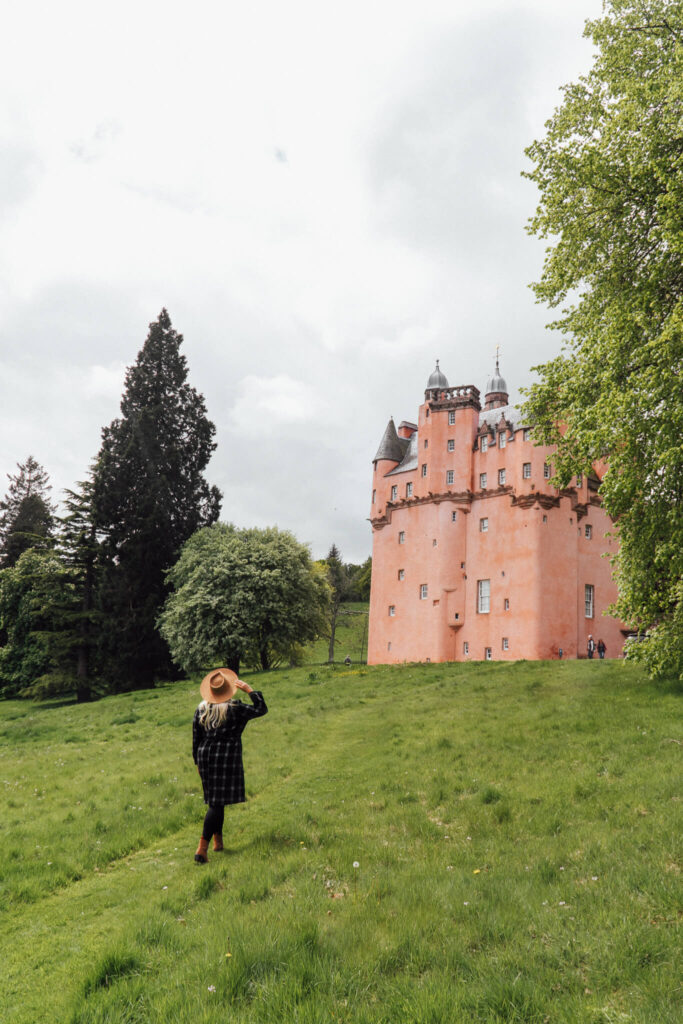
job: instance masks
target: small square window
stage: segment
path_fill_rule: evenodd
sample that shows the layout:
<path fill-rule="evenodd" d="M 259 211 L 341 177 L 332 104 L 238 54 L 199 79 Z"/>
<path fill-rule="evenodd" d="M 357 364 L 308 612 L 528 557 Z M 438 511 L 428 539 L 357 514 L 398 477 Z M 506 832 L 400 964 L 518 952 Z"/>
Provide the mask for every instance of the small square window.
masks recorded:
<path fill-rule="evenodd" d="M 447 451 L 450 452 L 454 452 L 455 448 L 455 443 L 454 439 L 448 439 L 447 444 Z"/>
<path fill-rule="evenodd" d="M 487 473 L 481 473 L 479 477 L 479 481 L 480 489 L 486 489 L 487 485 Z"/>
<path fill-rule="evenodd" d="M 398 535 L 398 543 L 400 544 L 404 544 L 405 542 L 405 531 L 400 531 Z"/>
<path fill-rule="evenodd" d="M 482 452 L 487 452 L 489 444 L 489 440 L 487 436 L 481 436 L 480 447 Z"/>
<path fill-rule="evenodd" d="M 523 440 L 528 442 L 531 438 L 531 429 L 529 428 L 524 428 L 523 431 Z"/>
<path fill-rule="evenodd" d="M 507 439 L 505 432 L 500 432 L 498 436 L 498 444 L 499 448 L 505 448 Z"/>
<path fill-rule="evenodd" d="M 505 597 L 504 602 L 504 611 L 508 611 L 510 606 L 509 599 Z"/>
<path fill-rule="evenodd" d="M 393 605 L 389 605 L 388 612 L 388 613 L 390 617 L 394 617 L 395 615 L 395 606 Z"/>
<path fill-rule="evenodd" d="M 428 585 L 423 583 L 420 587 L 420 599 L 422 600 L 427 599 L 428 595 Z"/>
<path fill-rule="evenodd" d="M 397 499 L 398 492 L 398 488 L 396 484 L 391 487 L 391 500 L 394 501 Z"/>
<path fill-rule="evenodd" d="M 448 425 L 454 425 L 455 423 L 455 412 L 456 411 L 452 410 L 448 412 Z"/>
<path fill-rule="evenodd" d="M 594 585 L 585 585 L 585 618 L 594 618 Z"/>
<path fill-rule="evenodd" d="M 457 520 L 457 511 L 452 511 L 451 514 L 451 520 L 452 522 L 456 522 Z"/>
<path fill-rule="evenodd" d="M 404 580 L 405 576 L 405 570 L 403 569 L 399 569 L 398 572 L 398 580 L 400 581 Z"/>
<path fill-rule="evenodd" d="M 413 484 L 411 483 L 407 483 L 406 488 L 406 497 L 408 498 L 412 497 L 413 493 Z"/>
<path fill-rule="evenodd" d="M 446 481 L 447 485 L 452 485 L 454 482 L 454 470 L 447 470 L 446 475 Z"/>
<path fill-rule="evenodd" d="M 506 482 L 506 469 L 499 469 L 498 474 L 498 482 L 499 486 L 504 486 Z"/>
<path fill-rule="evenodd" d="M 427 464 L 422 464 L 421 470 L 421 474 L 423 478 L 427 476 Z"/>
<path fill-rule="evenodd" d="M 509 650 L 509 638 L 503 636 L 502 641 L 502 649 L 505 651 Z"/>
<path fill-rule="evenodd" d="M 531 479 L 531 463 L 528 462 L 523 464 L 523 479 Z"/>
<path fill-rule="evenodd" d="M 463 644 L 463 653 L 466 657 L 469 653 L 469 644 L 466 640 Z"/>
<path fill-rule="evenodd" d="M 432 542 L 433 547 L 436 547 L 437 545 L 437 540 L 435 537 Z"/>
<path fill-rule="evenodd" d="M 485 659 L 488 660 L 492 660 L 492 650 L 490 647 L 486 647 L 485 650 Z"/>
<path fill-rule="evenodd" d="M 549 479 L 551 475 L 551 468 L 549 464 L 545 463 L 544 462 L 543 473 L 544 479 Z"/>
<path fill-rule="evenodd" d="M 592 539 L 592 525 L 586 523 L 585 528 L 585 535 L 586 539 Z"/>
<path fill-rule="evenodd" d="M 479 522 L 479 526 L 480 532 L 488 532 L 489 521 L 487 517 L 481 518 Z"/>

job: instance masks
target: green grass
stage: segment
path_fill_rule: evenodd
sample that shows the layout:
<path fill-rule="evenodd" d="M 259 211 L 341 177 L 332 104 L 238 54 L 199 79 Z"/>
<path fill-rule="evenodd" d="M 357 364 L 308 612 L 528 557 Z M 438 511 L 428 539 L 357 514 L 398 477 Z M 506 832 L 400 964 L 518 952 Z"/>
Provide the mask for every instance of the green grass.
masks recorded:
<path fill-rule="evenodd" d="M 346 602 L 341 605 L 335 632 L 335 662 L 343 662 L 348 655 L 354 664 L 365 662 L 367 655 L 367 621 L 369 604 L 361 602 Z M 327 664 L 329 651 L 329 641 L 323 638 L 306 647 L 305 664 Z"/>
<path fill-rule="evenodd" d="M 249 802 L 226 811 L 226 852 L 197 867 L 192 860 L 204 807 L 188 746 L 197 684 L 182 683 L 149 692 L 107 698 L 93 706 L 0 704 L 0 771 L 3 831 L 0 841 L 0 1003 L 3 1022 L 200 1024 L 214 1021 L 361 1024 L 507 1022 L 550 1024 L 674 1023 L 681 1019 L 680 948 L 676 941 L 680 910 L 680 697 L 673 687 L 650 685 L 637 668 L 612 661 L 296 669 L 250 679 L 263 688 L 272 713 L 249 726 L 244 741 Z"/>

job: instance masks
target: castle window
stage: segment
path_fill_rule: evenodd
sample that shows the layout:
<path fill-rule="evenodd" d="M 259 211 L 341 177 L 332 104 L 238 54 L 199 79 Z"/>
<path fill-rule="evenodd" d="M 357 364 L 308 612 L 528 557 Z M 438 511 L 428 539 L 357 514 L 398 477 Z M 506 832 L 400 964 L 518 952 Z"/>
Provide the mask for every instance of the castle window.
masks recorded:
<path fill-rule="evenodd" d="M 392 645 L 390 640 L 387 644 L 387 650 L 390 651 L 391 651 Z"/>
<path fill-rule="evenodd" d="M 544 514 L 542 518 L 542 521 L 544 524 L 547 523 L 547 515 Z"/>
<path fill-rule="evenodd" d="M 420 587 L 420 599 L 422 600 L 427 599 L 428 595 L 428 585 L 423 583 Z"/>
<path fill-rule="evenodd" d="M 488 518 L 481 518 L 479 522 L 479 526 L 480 532 L 488 532 L 489 521 Z"/>
<path fill-rule="evenodd" d="M 509 638 L 503 636 L 502 641 L 502 649 L 505 651 L 509 650 Z"/>
<path fill-rule="evenodd" d="M 486 452 L 488 449 L 488 438 L 487 436 L 483 436 L 482 435 L 480 444 L 481 450 L 482 452 Z"/>
<path fill-rule="evenodd" d="M 403 569 L 399 569 L 398 572 L 398 580 L 400 581 L 404 580 L 405 576 L 405 570 Z"/>
<path fill-rule="evenodd" d="M 524 428 L 523 431 L 523 440 L 528 442 L 531 438 L 531 429 L 529 428 Z"/>
<path fill-rule="evenodd" d="M 457 511 L 452 511 L 451 514 L 451 521 L 453 522 L 457 521 Z"/>
<path fill-rule="evenodd" d="M 544 464 L 543 471 L 544 479 L 549 479 L 551 474 L 551 469 L 549 464 L 545 463 Z"/>
<path fill-rule="evenodd" d="M 480 489 L 486 489 L 487 485 L 487 473 L 481 473 L 479 477 L 479 481 Z"/>
<path fill-rule="evenodd" d="M 454 482 L 454 471 L 452 470 L 447 470 L 446 475 L 446 481 L 447 485 L 455 483 Z"/>
<path fill-rule="evenodd" d="M 408 498 L 412 497 L 413 493 L 413 484 L 409 482 L 406 486 L 406 497 Z"/>
<path fill-rule="evenodd" d="M 506 448 L 506 440 L 507 440 L 505 432 L 500 432 L 498 436 L 498 442 L 499 448 Z"/>
<path fill-rule="evenodd" d="M 585 529 L 585 535 L 586 539 L 592 539 L 592 525 L 588 524 L 586 524 Z"/>
<path fill-rule="evenodd" d="M 435 537 L 432 542 L 433 547 L 436 547 L 437 545 L 437 540 Z"/>
<path fill-rule="evenodd" d="M 466 656 L 469 654 L 469 645 L 467 641 L 466 640 L 463 644 L 463 655 Z"/>
<path fill-rule="evenodd" d="M 421 470 L 421 474 L 423 478 L 427 476 L 427 464 L 422 464 Z"/>
<path fill-rule="evenodd" d="M 427 449 L 428 447 L 428 439 L 425 439 L 424 442 L 424 446 L 423 444 L 424 449 Z"/>
<path fill-rule="evenodd" d="M 485 660 L 492 660 L 492 650 L 490 647 L 486 647 L 485 650 Z"/>
<path fill-rule="evenodd" d="M 528 462 L 523 464 L 523 479 L 531 479 L 531 463 Z"/>
<path fill-rule="evenodd" d="M 582 474 L 578 474 L 576 478 L 576 486 L 581 488 L 582 484 Z"/>
<path fill-rule="evenodd" d="M 405 531 L 400 531 L 398 535 L 398 543 L 400 544 L 404 544 L 405 542 Z"/>
<path fill-rule="evenodd" d="M 498 474 L 498 486 L 504 486 L 506 481 L 506 469 L 499 469 Z"/>
<path fill-rule="evenodd" d="M 397 499 L 398 488 L 396 484 L 391 487 L 391 500 L 394 501 Z"/>
<path fill-rule="evenodd" d="M 594 585 L 585 585 L 585 618 L 594 618 Z"/>
<path fill-rule="evenodd" d="M 447 451 L 450 452 L 454 452 L 455 448 L 455 443 L 454 439 L 448 439 L 447 444 Z"/>
<path fill-rule="evenodd" d="M 388 613 L 390 617 L 394 617 L 395 615 L 395 606 L 393 605 L 389 605 L 388 612 Z"/>
<path fill-rule="evenodd" d="M 508 611 L 510 606 L 509 599 L 505 597 L 504 602 L 504 611 Z"/>
<path fill-rule="evenodd" d="M 455 412 L 456 411 L 452 410 L 448 412 L 448 424 L 450 425 L 454 425 L 455 423 Z"/>
<path fill-rule="evenodd" d="M 486 614 L 490 612 L 490 579 L 486 579 L 477 581 L 477 587 L 478 599 L 477 610 L 479 613 Z"/>
<path fill-rule="evenodd" d="M 373 489 L 372 494 L 372 504 L 374 504 L 376 500 L 376 489 Z"/>

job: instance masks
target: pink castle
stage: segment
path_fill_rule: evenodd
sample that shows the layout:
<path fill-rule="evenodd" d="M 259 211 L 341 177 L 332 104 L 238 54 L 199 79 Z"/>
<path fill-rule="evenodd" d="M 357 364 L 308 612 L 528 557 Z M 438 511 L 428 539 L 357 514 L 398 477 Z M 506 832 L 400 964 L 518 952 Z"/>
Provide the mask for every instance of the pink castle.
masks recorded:
<path fill-rule="evenodd" d="M 535 445 L 517 410 L 508 403 L 508 389 L 496 359 L 495 373 L 487 384 L 483 410 L 476 386 L 450 387 L 438 364 L 429 378 L 417 422 L 389 422 L 374 459 L 372 501 L 373 559 L 368 648 L 369 664 L 415 661 L 511 660 L 585 657 L 589 636 L 604 641 L 607 657 L 620 657 L 626 631 L 619 620 L 602 614 L 618 596 L 606 553 L 616 549 L 617 540 L 608 536 L 613 525 L 598 496 L 600 465 L 561 491 L 551 485 L 554 448 Z"/>

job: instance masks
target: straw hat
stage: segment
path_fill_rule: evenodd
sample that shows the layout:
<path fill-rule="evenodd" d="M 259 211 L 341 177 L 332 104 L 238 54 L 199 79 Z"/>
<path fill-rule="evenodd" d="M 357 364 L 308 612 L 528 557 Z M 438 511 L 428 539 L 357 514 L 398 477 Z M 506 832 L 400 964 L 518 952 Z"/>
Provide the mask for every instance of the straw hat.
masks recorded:
<path fill-rule="evenodd" d="M 216 704 L 226 702 L 233 697 L 237 689 L 236 683 L 237 677 L 236 673 L 226 667 L 210 671 L 205 677 L 200 686 L 201 697 L 207 702 Z"/>

